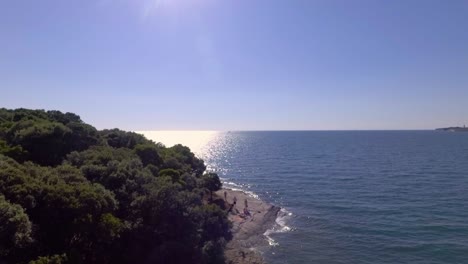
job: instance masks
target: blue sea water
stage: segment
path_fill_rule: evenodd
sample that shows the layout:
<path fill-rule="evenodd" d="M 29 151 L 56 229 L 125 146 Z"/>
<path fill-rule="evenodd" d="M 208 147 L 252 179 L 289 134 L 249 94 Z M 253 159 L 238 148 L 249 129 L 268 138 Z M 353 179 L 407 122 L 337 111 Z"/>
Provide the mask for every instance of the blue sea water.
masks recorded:
<path fill-rule="evenodd" d="M 414 263 L 429 264 L 468 263 L 468 133 L 454 133 L 430 131 L 289 131 L 285 132 L 225 132 L 217 134 L 207 144 L 200 153 L 210 168 L 218 172 L 228 187 L 240 188 L 255 193 L 259 198 L 284 208 L 283 215 L 278 221 L 280 225 L 269 236 L 273 245 L 265 251 L 265 258 L 270 264 L 289 263 Z"/>

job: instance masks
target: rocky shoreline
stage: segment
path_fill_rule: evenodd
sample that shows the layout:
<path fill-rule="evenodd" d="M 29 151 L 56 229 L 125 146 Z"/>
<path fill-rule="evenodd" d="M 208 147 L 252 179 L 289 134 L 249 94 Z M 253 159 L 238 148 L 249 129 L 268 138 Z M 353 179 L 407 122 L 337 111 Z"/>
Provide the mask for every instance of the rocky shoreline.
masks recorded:
<path fill-rule="evenodd" d="M 264 264 L 265 262 L 259 249 L 268 246 L 268 242 L 263 234 L 275 225 L 275 221 L 280 208 L 269 204 L 250 196 L 242 191 L 236 191 L 227 189 L 223 189 L 216 192 L 217 196 L 224 200 L 230 209 L 228 218 L 233 223 L 232 232 L 233 238 L 228 243 L 225 250 L 226 263 L 231 264 Z M 236 204 L 233 206 L 234 200 L 237 200 Z M 243 211 L 246 207 L 247 211 Z"/>

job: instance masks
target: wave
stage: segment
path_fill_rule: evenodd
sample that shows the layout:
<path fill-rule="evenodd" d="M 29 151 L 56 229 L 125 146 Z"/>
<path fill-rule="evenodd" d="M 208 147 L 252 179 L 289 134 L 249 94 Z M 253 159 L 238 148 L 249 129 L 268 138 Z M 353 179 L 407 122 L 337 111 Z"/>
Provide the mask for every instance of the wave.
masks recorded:
<path fill-rule="evenodd" d="M 221 178 L 223 187 L 224 188 L 235 191 L 240 191 L 245 193 L 249 196 L 254 198 L 258 200 L 260 200 L 259 196 L 252 191 L 249 191 L 245 189 L 243 185 L 240 185 L 236 183 L 229 181 L 225 181 L 222 179 Z"/>
<path fill-rule="evenodd" d="M 284 208 L 281 208 L 277 215 L 277 217 L 275 221 L 275 225 L 270 229 L 267 230 L 264 234 L 270 246 L 278 246 L 279 244 L 278 242 L 274 240 L 271 236 L 271 234 L 288 232 L 293 230 L 290 226 L 286 225 L 293 216 L 292 212 L 291 212 Z"/>

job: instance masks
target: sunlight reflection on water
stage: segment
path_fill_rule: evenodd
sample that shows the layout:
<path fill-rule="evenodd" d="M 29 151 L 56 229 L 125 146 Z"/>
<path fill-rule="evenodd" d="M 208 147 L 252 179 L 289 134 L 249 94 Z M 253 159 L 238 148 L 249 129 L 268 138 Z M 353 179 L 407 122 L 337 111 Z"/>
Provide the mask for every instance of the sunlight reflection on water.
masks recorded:
<path fill-rule="evenodd" d="M 215 131 L 134 131 L 137 133 L 142 134 L 149 139 L 163 144 L 168 147 L 170 147 L 177 144 L 181 144 L 190 148 L 197 156 L 201 157 L 205 147 L 207 146 L 209 142 L 216 138 L 216 136 L 221 132 Z"/>

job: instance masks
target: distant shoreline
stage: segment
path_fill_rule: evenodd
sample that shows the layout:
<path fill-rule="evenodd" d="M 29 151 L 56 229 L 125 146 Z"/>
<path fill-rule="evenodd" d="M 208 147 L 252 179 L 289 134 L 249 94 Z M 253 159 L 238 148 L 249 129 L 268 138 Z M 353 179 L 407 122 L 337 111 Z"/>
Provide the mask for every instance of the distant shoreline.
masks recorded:
<path fill-rule="evenodd" d="M 268 242 L 264 235 L 265 232 L 273 227 L 278 214 L 281 208 L 274 206 L 252 197 L 241 191 L 237 191 L 224 188 L 216 192 L 217 196 L 224 200 L 224 194 L 226 191 L 227 199 L 227 204 L 231 205 L 235 196 L 237 200 L 236 204 L 228 215 L 228 219 L 232 222 L 233 226 L 231 230 L 233 237 L 226 245 L 225 252 L 227 263 L 232 264 L 264 264 L 266 263 L 259 248 L 268 246 Z M 244 216 L 243 211 L 245 207 L 245 201 L 247 201 L 248 209 L 250 216 Z"/>
<path fill-rule="evenodd" d="M 434 129 L 438 131 L 457 132 L 468 132 L 468 128 L 466 127 L 448 127 L 446 128 L 440 128 Z"/>

